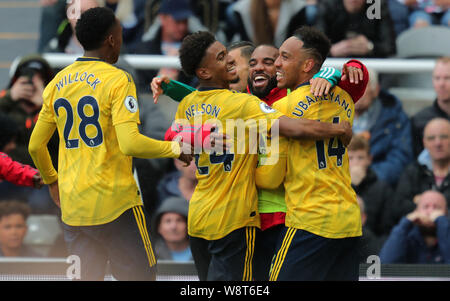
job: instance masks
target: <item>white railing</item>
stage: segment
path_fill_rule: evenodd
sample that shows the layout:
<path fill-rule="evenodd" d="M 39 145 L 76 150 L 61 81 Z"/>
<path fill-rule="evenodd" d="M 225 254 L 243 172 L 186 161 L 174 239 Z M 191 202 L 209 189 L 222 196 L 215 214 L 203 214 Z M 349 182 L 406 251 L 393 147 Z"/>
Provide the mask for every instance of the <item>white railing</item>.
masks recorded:
<path fill-rule="evenodd" d="M 413 73 L 430 72 L 433 70 L 435 63 L 435 59 L 399 59 L 395 58 L 381 59 L 371 59 L 361 58 L 360 61 L 364 63 L 367 67 L 375 70 L 379 73 Z M 158 55 L 133 55 L 128 54 L 120 56 L 131 66 L 136 69 L 158 69 L 164 67 L 180 69 L 180 65 L 178 57 Z M 61 68 L 71 64 L 80 55 L 71 55 L 56 53 L 46 53 L 42 55 L 49 62 L 52 67 Z M 347 58 L 330 58 L 325 61 L 324 66 L 334 67 L 340 69 L 341 69 L 344 63 L 350 59 Z"/>

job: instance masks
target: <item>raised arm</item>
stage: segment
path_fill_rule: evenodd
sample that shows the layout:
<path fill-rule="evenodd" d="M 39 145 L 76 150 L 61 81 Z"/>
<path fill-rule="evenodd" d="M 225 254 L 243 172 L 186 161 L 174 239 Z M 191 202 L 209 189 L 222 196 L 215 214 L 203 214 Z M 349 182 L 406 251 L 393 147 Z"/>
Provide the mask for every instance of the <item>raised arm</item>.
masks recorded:
<path fill-rule="evenodd" d="M 195 89 L 178 81 L 169 79 L 166 75 L 162 77 L 154 77 L 150 85 L 153 95 L 154 103 L 157 103 L 160 95 L 164 94 L 176 101 L 179 102 L 186 96 L 195 90 Z"/>

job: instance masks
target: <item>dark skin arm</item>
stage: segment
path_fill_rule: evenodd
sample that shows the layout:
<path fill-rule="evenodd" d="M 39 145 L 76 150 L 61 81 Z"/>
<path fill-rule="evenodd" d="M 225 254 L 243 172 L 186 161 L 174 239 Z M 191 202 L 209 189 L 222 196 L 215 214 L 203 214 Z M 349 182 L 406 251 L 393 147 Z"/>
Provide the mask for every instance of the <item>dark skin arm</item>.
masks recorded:
<path fill-rule="evenodd" d="M 301 139 L 310 139 L 317 140 L 336 137 L 340 139 L 342 143 L 346 146 L 350 143 L 353 134 L 351 126 L 349 122 L 345 121 L 338 123 L 329 123 L 306 119 L 295 119 L 284 116 L 279 117 L 279 129 L 280 135 L 290 138 Z"/>

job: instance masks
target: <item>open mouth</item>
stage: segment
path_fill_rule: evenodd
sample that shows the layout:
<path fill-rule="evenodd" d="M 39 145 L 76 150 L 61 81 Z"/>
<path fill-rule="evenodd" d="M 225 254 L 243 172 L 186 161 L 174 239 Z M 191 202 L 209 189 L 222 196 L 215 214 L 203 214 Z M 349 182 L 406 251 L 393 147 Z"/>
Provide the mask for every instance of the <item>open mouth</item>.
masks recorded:
<path fill-rule="evenodd" d="M 267 76 L 263 75 L 257 75 L 252 77 L 254 78 L 252 79 L 253 83 L 253 87 L 263 87 L 267 85 L 269 80 L 269 78 Z"/>
<path fill-rule="evenodd" d="M 284 77 L 283 73 L 281 71 L 277 71 L 276 74 L 277 81 L 279 81 L 283 79 Z"/>
<path fill-rule="evenodd" d="M 236 65 L 234 64 L 232 64 L 228 66 L 227 72 L 231 74 L 231 75 L 235 75 L 237 71 L 236 69 Z"/>

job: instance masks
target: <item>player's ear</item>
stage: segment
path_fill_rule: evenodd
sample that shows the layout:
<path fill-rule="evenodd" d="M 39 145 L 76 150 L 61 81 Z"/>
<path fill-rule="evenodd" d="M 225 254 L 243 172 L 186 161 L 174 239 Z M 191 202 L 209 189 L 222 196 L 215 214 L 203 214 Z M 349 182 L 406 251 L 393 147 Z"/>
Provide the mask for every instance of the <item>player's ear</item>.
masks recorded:
<path fill-rule="evenodd" d="M 210 71 L 209 70 L 209 69 L 201 67 L 196 70 L 196 76 L 200 79 L 204 80 L 208 80 L 211 79 L 212 76 Z"/>
<path fill-rule="evenodd" d="M 311 71 L 315 68 L 315 60 L 312 58 L 308 59 L 306 59 L 303 64 L 303 70 L 305 73 L 309 73 Z"/>

